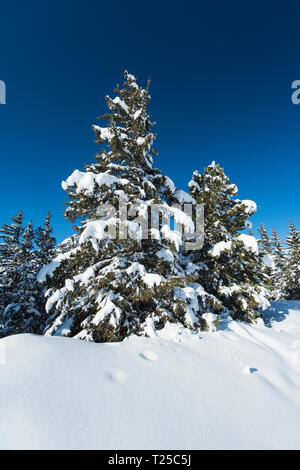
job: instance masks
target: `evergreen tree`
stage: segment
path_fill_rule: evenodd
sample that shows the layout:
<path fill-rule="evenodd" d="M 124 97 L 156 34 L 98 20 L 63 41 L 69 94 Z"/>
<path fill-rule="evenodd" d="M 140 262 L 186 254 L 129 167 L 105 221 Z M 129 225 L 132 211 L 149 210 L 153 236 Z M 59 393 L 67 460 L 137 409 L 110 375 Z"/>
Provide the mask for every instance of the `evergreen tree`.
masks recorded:
<path fill-rule="evenodd" d="M 2 318 L 4 310 L 5 310 L 6 302 L 5 298 L 7 293 L 7 289 L 5 277 L 6 270 L 5 269 L 5 247 L 1 242 L 0 247 L 0 330 L 2 326 Z"/>
<path fill-rule="evenodd" d="M 12 290 L 14 286 L 14 274 L 17 268 L 21 251 L 20 247 L 22 234 L 24 230 L 22 225 L 23 221 L 23 213 L 21 210 L 17 215 L 12 218 L 13 223 L 9 225 L 7 224 L 2 225 L 0 232 L 0 238 L 2 242 L 0 246 L 0 328 L 3 324 L 3 316 L 6 306 L 12 301 Z"/>
<path fill-rule="evenodd" d="M 55 251 L 56 239 L 52 235 L 53 231 L 53 227 L 51 225 L 51 215 L 50 210 L 46 217 L 43 227 L 39 227 L 36 231 L 35 238 L 36 244 L 38 248 L 38 255 L 40 259 L 40 264 L 45 265 L 51 262 L 55 255 Z"/>
<path fill-rule="evenodd" d="M 260 251 L 264 254 L 271 254 L 272 252 L 272 245 L 268 235 L 266 227 L 262 224 L 261 223 L 260 228 L 257 229 L 260 235 L 260 239 L 258 241 L 260 249 Z"/>
<path fill-rule="evenodd" d="M 272 236 L 271 238 L 272 250 L 273 257 L 276 265 L 282 271 L 284 270 L 285 262 L 285 254 L 282 246 L 282 242 L 275 229 L 275 227 L 273 227 Z"/>
<path fill-rule="evenodd" d="M 22 259 L 26 262 L 28 261 L 28 258 L 31 258 L 31 253 L 33 250 L 34 246 L 35 234 L 33 226 L 33 222 L 32 221 L 28 223 L 28 224 L 24 231 L 21 246 Z"/>
<path fill-rule="evenodd" d="M 45 321 L 46 317 L 44 307 L 45 301 L 42 289 L 37 280 L 37 274 L 40 270 L 43 259 L 50 260 L 45 255 L 41 256 L 41 249 L 36 251 L 36 232 L 34 231 L 33 222 L 30 222 L 24 230 L 23 225 L 23 214 L 21 211 L 14 219 L 11 225 L 4 224 L 0 231 L 0 236 L 3 242 L 0 246 L 0 292 L 1 296 L 0 307 L 0 337 L 6 336 L 19 333 L 41 333 L 45 326 Z M 38 243 L 44 248 L 41 241 L 50 237 L 48 232 L 50 219 L 48 217 L 47 220 L 44 238 L 40 229 L 38 232 Z M 50 245 L 45 244 L 49 249 L 50 254 Z"/>
<path fill-rule="evenodd" d="M 275 265 L 275 268 L 271 275 L 271 282 L 273 287 L 273 291 L 272 295 L 275 300 L 279 300 L 283 297 L 284 293 L 283 280 L 283 274 L 285 266 L 285 254 L 283 249 L 281 240 L 276 231 L 274 227 L 273 229 L 271 238 L 272 254 Z"/>
<path fill-rule="evenodd" d="M 296 228 L 293 222 L 291 220 L 289 228 L 289 234 L 286 239 L 287 249 L 287 259 L 286 264 L 284 269 L 283 280 L 285 296 L 287 299 L 291 299 L 296 300 L 300 299 L 300 237 L 299 232 Z"/>
<path fill-rule="evenodd" d="M 0 331 L 0 337 L 21 333 L 41 333 L 45 323 L 45 316 L 40 308 L 41 306 L 41 296 L 40 287 L 36 278 L 37 273 L 40 267 L 34 248 L 35 233 L 33 226 L 33 222 L 30 222 L 24 230 L 22 240 L 19 237 L 17 248 L 18 257 L 15 259 L 13 269 L 10 274 L 12 282 L 9 294 L 9 301 L 2 315 L 2 328 Z"/>
<path fill-rule="evenodd" d="M 149 99 L 149 81 L 145 89 L 138 85 L 134 76 L 126 72 L 124 88 L 116 87 L 116 98 L 105 97 L 110 111 L 99 119 L 106 119 L 107 127 L 93 126 L 101 152 L 96 155 L 96 162 L 85 167 L 85 172 L 76 171 L 62 184 L 69 197 L 64 216 L 71 222 L 77 222 L 76 233 L 59 247 L 59 254 L 52 263 L 41 271 L 39 279 L 48 283 L 46 310 L 50 315 L 46 335 L 57 334 L 100 342 L 121 340 L 133 333 L 149 335 L 156 329 L 162 328 L 167 321 L 178 322 L 192 328 L 205 327 L 199 309 L 204 293 L 185 272 L 179 253 L 182 237 L 170 228 L 170 219 L 174 218 L 176 223 L 183 225 L 185 232 L 192 231 L 193 221 L 178 208 L 173 208 L 169 205 L 180 195 L 171 180 L 153 167 L 153 157 L 158 153 L 152 147 L 155 136 L 152 132 L 153 124 L 147 110 Z M 107 214 L 103 214 L 106 203 Z"/>
<path fill-rule="evenodd" d="M 203 174 L 195 171 L 189 185 L 191 195 L 195 200 L 197 204 L 204 204 L 205 231 L 203 248 L 192 253 L 193 262 L 198 266 L 198 280 L 207 292 L 215 296 L 220 301 L 215 307 L 217 311 L 229 311 L 234 318 L 251 321 L 259 315 L 259 309 L 264 308 L 268 305 L 266 284 L 268 280 L 262 271 L 262 264 L 261 257 L 258 253 L 257 241 L 254 237 L 239 233 L 246 229 L 248 218 L 258 209 L 253 201 L 235 199 L 234 197 L 237 192 L 237 186 L 230 183 L 229 178 L 225 175 L 224 170 L 214 162 L 204 170 Z"/>
<path fill-rule="evenodd" d="M 272 250 L 273 250 L 272 243 L 268 235 L 266 227 L 262 223 L 258 229 L 260 235 L 260 239 L 258 241 L 260 252 L 262 255 L 263 266 L 262 268 L 265 274 L 268 279 L 271 295 L 270 299 L 277 300 L 278 292 L 275 279 L 277 273 Z"/>

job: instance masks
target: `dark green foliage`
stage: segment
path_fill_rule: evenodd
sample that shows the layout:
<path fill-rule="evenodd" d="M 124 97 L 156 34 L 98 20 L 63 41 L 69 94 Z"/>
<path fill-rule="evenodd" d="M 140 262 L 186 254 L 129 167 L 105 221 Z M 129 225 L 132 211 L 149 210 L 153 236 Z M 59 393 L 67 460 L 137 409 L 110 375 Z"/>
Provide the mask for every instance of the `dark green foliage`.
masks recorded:
<path fill-rule="evenodd" d="M 0 237 L 2 240 L 0 254 L 0 293 L 1 297 L 0 306 L 0 337 L 21 333 L 41 333 L 45 325 L 45 321 L 46 317 L 44 309 L 45 302 L 42 289 L 37 280 L 37 274 L 41 267 L 42 259 L 49 263 L 50 259 L 46 255 L 41 257 L 41 248 L 37 251 L 36 242 L 36 234 L 32 221 L 23 229 L 23 214 L 21 211 L 14 219 L 11 225 L 4 224 L 0 231 Z M 50 227 L 50 218 L 47 223 L 49 229 Z"/>
<path fill-rule="evenodd" d="M 11 293 L 15 280 L 15 273 L 19 262 L 21 251 L 20 247 L 22 235 L 24 231 L 23 226 L 23 214 L 21 210 L 16 216 L 12 218 L 13 222 L 11 225 L 5 224 L 0 228 L 0 238 L 2 241 L 0 245 L 0 255 L 1 253 L 0 262 L 0 327 L 3 326 L 3 316 L 5 309 L 11 301 Z"/>
<path fill-rule="evenodd" d="M 55 254 L 55 250 L 56 240 L 52 235 L 53 231 L 51 224 L 51 214 L 52 213 L 48 212 L 43 227 L 38 227 L 35 234 L 35 242 L 38 249 L 38 253 L 40 258 L 40 264 L 45 265 L 51 260 L 52 260 Z"/>
<path fill-rule="evenodd" d="M 296 228 L 293 222 L 291 220 L 289 228 L 289 234 L 286 239 L 287 251 L 287 258 L 283 273 L 283 282 L 285 298 L 290 299 L 296 300 L 300 299 L 300 237 L 299 232 Z"/>
<path fill-rule="evenodd" d="M 262 223 L 258 229 L 259 235 L 260 233 L 260 238 L 258 241 L 260 249 L 260 251 L 264 254 L 271 254 L 272 252 L 272 244 L 269 238 L 266 227 L 265 227 Z"/>
<path fill-rule="evenodd" d="M 275 266 L 273 270 L 270 275 L 270 280 L 272 287 L 272 297 L 275 301 L 284 298 L 284 284 L 283 277 L 285 266 L 286 261 L 286 257 L 285 253 L 283 249 L 282 243 L 274 227 L 273 229 L 271 239 L 272 258 L 273 258 Z"/>
<path fill-rule="evenodd" d="M 246 229 L 248 219 L 256 210 L 256 205 L 251 201 L 243 201 L 233 198 L 237 191 L 236 185 L 231 184 L 221 167 L 213 162 L 202 174 L 195 172 L 189 186 L 191 195 L 195 200 L 197 204 L 204 204 L 205 233 L 203 249 L 192 253 L 193 262 L 197 264 L 198 282 L 203 286 L 205 290 L 219 300 L 216 311 L 229 311 L 234 318 L 248 321 L 252 321 L 259 316 L 259 309 L 264 308 L 268 303 L 267 298 L 267 279 L 263 272 L 261 258 L 257 252 L 255 239 L 248 235 L 241 235 L 241 231 Z"/>
<path fill-rule="evenodd" d="M 197 287 L 189 287 L 190 280 L 181 261 L 178 251 L 180 240 L 174 240 L 162 223 L 154 230 L 150 227 L 149 212 L 151 204 L 159 205 L 155 217 L 159 218 L 160 210 L 172 211 L 169 206 L 172 193 L 163 174 L 152 166 L 153 158 L 158 152 L 152 147 L 155 136 L 152 132 L 153 124 L 147 110 L 149 99 L 149 81 L 145 89 L 137 85 L 136 78 L 125 71 L 125 82 L 123 88 L 116 87 L 117 98 L 106 97 L 109 112 L 100 118 L 104 120 L 107 127 L 93 126 L 101 151 L 96 156 L 96 162 L 86 166 L 84 174 L 76 171 L 63 184 L 70 198 L 64 215 L 69 221 L 78 223 L 75 235 L 62 244 L 54 271 L 45 272 L 48 290 L 47 310 L 50 315 L 46 335 L 59 334 L 98 342 L 109 341 L 119 341 L 131 334 L 145 334 L 163 327 L 167 321 L 174 322 L 179 321 L 190 327 L 196 328 L 203 325 L 200 312 L 201 295 L 197 293 Z M 109 204 L 113 209 L 112 217 L 105 217 L 99 213 L 99 205 Z M 119 204 L 121 198 L 125 201 L 128 217 L 124 222 Z"/>

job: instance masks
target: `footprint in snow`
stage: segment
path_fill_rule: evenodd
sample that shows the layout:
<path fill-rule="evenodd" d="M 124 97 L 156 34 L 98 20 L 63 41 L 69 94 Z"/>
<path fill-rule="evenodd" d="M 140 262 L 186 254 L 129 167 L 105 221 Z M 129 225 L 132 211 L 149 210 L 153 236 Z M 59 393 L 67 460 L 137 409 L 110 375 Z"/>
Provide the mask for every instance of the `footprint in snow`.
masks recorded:
<path fill-rule="evenodd" d="M 244 367 L 243 372 L 246 374 L 250 375 L 258 371 L 258 369 L 254 368 L 249 368 L 251 367 L 248 366 Z"/>
<path fill-rule="evenodd" d="M 110 371 L 107 375 L 108 378 L 111 382 L 116 383 L 123 383 L 127 380 L 127 376 L 126 375 L 122 370 L 116 369 L 112 371 Z"/>
<path fill-rule="evenodd" d="M 159 358 L 154 352 L 150 351 L 145 351 L 141 353 L 140 352 L 140 356 L 144 359 L 150 361 L 154 361 L 159 359 Z"/>

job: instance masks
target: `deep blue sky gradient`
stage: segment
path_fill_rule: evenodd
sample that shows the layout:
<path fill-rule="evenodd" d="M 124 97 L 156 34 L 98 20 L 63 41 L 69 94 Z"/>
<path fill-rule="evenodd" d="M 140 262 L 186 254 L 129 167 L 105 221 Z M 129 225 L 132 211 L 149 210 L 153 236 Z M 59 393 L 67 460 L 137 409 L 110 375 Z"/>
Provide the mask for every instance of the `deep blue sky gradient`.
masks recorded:
<path fill-rule="evenodd" d="M 39 225 L 48 211 L 52 210 L 56 236 L 60 242 L 73 228 L 62 216 L 63 204 L 67 197 L 59 184 L 76 168 L 82 169 L 84 163 L 90 163 L 96 151 L 91 126 L 106 109 L 104 96 L 113 93 L 115 83 L 122 83 L 125 67 L 144 83 L 151 75 L 151 111 L 158 135 L 156 145 L 161 152 L 155 163 L 173 179 L 176 185 L 185 189 L 194 169 L 201 170 L 213 160 L 221 164 L 231 179 L 239 188 L 238 198 L 255 199 L 261 210 L 252 218 L 255 226 L 263 221 L 269 230 L 275 225 L 281 236 L 285 234 L 290 218 L 300 227 L 299 204 L 300 158 L 300 107 L 291 103 L 291 82 L 300 78 L 300 36 L 299 32 L 300 10 L 299 2 L 247 2 L 155 1 L 125 1 L 33 0 L 13 2 L 2 0 L 0 7 L 0 78 L 7 84 L 7 105 L 0 105 L 1 204 L 0 224 L 5 223 L 22 207 L 27 220 L 32 219 Z"/>

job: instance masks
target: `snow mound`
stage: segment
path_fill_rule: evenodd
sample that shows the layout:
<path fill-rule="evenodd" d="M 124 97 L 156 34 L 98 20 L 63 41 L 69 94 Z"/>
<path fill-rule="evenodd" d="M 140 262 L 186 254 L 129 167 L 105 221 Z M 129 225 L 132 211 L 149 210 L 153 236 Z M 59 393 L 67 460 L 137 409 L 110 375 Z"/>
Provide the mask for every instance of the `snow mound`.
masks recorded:
<path fill-rule="evenodd" d="M 266 254 L 264 255 L 263 256 L 263 262 L 265 266 L 273 270 L 277 269 L 273 258 L 270 254 Z"/>
<path fill-rule="evenodd" d="M 267 327 L 260 322 L 255 326 L 223 319 L 215 333 L 195 334 L 181 327 L 169 324 L 153 338 L 132 337 L 121 343 L 96 344 L 64 338 L 23 335 L 9 337 L 0 341 L 0 449 L 246 449 L 299 449 L 300 413 L 300 302 L 275 302 L 265 314 Z"/>
<path fill-rule="evenodd" d="M 116 177 L 107 173 L 101 173 L 97 174 L 90 172 L 82 172 L 78 170 L 74 170 L 74 171 L 67 179 L 67 180 L 62 182 L 62 188 L 65 190 L 75 185 L 76 185 L 76 193 L 79 194 L 84 191 L 88 194 L 93 194 L 94 189 L 96 184 L 100 187 L 104 185 L 109 187 L 115 184 L 120 184 L 124 185 L 128 184 L 128 179 L 119 179 Z"/>
<path fill-rule="evenodd" d="M 232 242 L 230 241 L 222 241 L 215 244 L 210 252 L 211 255 L 217 257 L 225 250 L 231 250 L 232 244 Z"/>
<path fill-rule="evenodd" d="M 237 238 L 237 240 L 243 243 L 246 248 L 246 249 L 251 250 L 255 253 L 258 254 L 258 243 L 255 237 L 248 235 L 244 234 L 240 234 Z M 226 250 L 231 251 L 232 247 L 232 241 L 230 240 L 228 241 L 223 241 L 216 243 L 210 251 L 210 254 L 215 257 L 219 257 L 220 256 L 222 252 Z"/>
<path fill-rule="evenodd" d="M 255 237 L 249 235 L 243 234 L 242 234 L 237 237 L 237 239 L 242 242 L 243 242 L 246 248 L 251 250 L 255 253 L 258 254 L 259 250 L 258 249 L 258 243 Z"/>
<path fill-rule="evenodd" d="M 245 206 L 246 213 L 250 214 L 254 214 L 257 210 L 258 209 L 257 205 L 254 201 L 250 200 L 241 200 L 240 203 L 244 206 Z"/>

